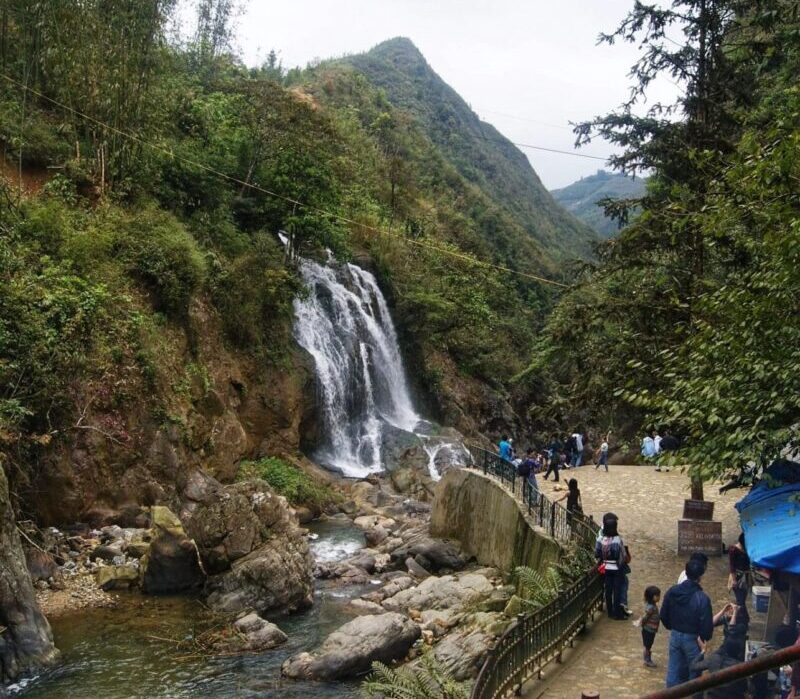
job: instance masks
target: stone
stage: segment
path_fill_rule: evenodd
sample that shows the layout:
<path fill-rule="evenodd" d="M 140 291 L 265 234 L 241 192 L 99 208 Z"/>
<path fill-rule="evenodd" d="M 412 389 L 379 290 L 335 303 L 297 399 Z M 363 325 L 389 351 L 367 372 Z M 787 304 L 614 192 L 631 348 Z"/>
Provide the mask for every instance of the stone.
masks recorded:
<path fill-rule="evenodd" d="M 362 599 L 355 599 L 350 602 L 348 606 L 350 609 L 358 614 L 381 614 L 385 611 L 379 604 Z"/>
<path fill-rule="evenodd" d="M 463 569 L 469 560 L 462 554 L 458 546 L 451 542 L 433 538 L 426 534 L 422 534 L 413 538 L 391 552 L 392 559 L 397 562 L 404 561 L 410 557 L 414 558 L 422 565 L 418 556 L 423 556 L 425 560 L 423 566 L 433 573 L 458 571 Z"/>
<path fill-rule="evenodd" d="M 467 574 L 458 579 L 453 576 L 430 577 L 422 581 L 417 587 L 406 589 L 382 601 L 382 606 L 389 611 L 406 612 L 410 609 L 446 609 L 451 608 L 460 609 L 468 605 L 476 604 L 489 597 L 494 588 L 485 577 L 476 575 Z"/>
<path fill-rule="evenodd" d="M 300 506 L 294 508 L 295 512 L 295 516 L 300 524 L 308 524 L 314 520 L 314 513 L 307 507 Z"/>
<path fill-rule="evenodd" d="M 100 560 L 110 563 L 117 557 L 121 556 L 123 552 L 120 545 L 99 545 L 93 549 L 89 556 L 89 560 L 93 561 Z"/>
<path fill-rule="evenodd" d="M 253 612 L 238 620 L 234 624 L 235 629 L 246 637 L 246 650 L 257 651 L 271 649 L 286 642 L 289 638 L 278 626 L 267 621 Z"/>
<path fill-rule="evenodd" d="M 136 541 L 128 544 L 126 551 L 126 555 L 131 558 L 140 559 L 148 553 L 150 548 L 150 542 Z"/>
<path fill-rule="evenodd" d="M 10 499 L 8 485 L 4 469 L 0 465 L 0 615 L 4 628 L 0 642 L 0 694 L 4 684 L 15 680 L 24 674 L 33 672 L 53 664 L 58 657 L 49 623 L 42 613 L 36 600 L 34 589 L 26 564 L 15 515 Z"/>
<path fill-rule="evenodd" d="M 389 534 L 385 528 L 381 526 L 376 526 L 365 530 L 364 536 L 368 545 L 372 546 L 376 546 L 384 542 L 388 538 Z"/>
<path fill-rule="evenodd" d="M 369 671 L 374 661 L 389 663 L 404 658 L 421 634 L 419 627 L 404 615 L 396 613 L 384 613 L 377 615 L 368 615 L 357 617 L 329 635 L 318 650 L 313 653 L 301 653 L 290 658 L 282 664 L 282 673 L 289 678 L 327 681 L 357 677 Z"/>
<path fill-rule="evenodd" d="M 195 542 L 188 537 L 179 519 L 165 506 L 152 506 L 151 511 L 151 518 L 153 526 L 152 539 L 148 553 L 141 559 L 140 576 L 142 590 L 149 594 L 157 594 L 181 592 L 201 587 L 205 577 Z"/>
<path fill-rule="evenodd" d="M 186 521 L 187 530 L 196 542 L 206 569 L 210 574 L 205 587 L 209 605 L 217 611 L 234 612 L 254 610 L 261 614 L 274 610 L 291 611 L 311 605 L 313 563 L 306 538 L 285 498 L 276 495 L 265 481 L 253 480 L 207 489 L 211 494 L 196 506 Z"/>
<path fill-rule="evenodd" d="M 476 677 L 492 645 L 492 637 L 484 631 L 479 629 L 452 632 L 446 636 L 435 646 L 434 657 L 440 662 L 444 669 L 452 675 L 455 680 L 464 681 Z"/>
<path fill-rule="evenodd" d="M 138 568 L 132 565 L 124 565 L 104 566 L 98 569 L 96 575 L 96 580 L 97 584 L 102 590 L 107 591 L 117 589 L 127 589 L 138 584 L 139 576 L 139 572 Z"/>
<path fill-rule="evenodd" d="M 368 515 L 357 517 L 353 520 L 353 524 L 361 529 L 368 530 L 379 526 L 384 528 L 387 532 L 392 530 L 396 525 L 396 520 L 378 515 Z"/>
<path fill-rule="evenodd" d="M 46 580 L 58 574 L 58 566 L 53 556 L 47 552 L 36 549 L 26 549 L 25 554 L 26 565 L 31 577 L 32 581 Z"/>
<path fill-rule="evenodd" d="M 415 577 L 419 579 L 424 579 L 430 577 L 431 573 L 426 570 L 418 561 L 410 557 L 406 559 L 405 564 L 408 571 Z"/>

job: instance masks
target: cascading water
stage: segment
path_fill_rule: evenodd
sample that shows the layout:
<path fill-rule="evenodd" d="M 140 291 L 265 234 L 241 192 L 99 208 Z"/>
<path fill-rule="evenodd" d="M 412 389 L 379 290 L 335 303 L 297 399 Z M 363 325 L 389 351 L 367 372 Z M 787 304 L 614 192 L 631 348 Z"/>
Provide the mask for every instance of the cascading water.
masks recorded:
<path fill-rule="evenodd" d="M 353 264 L 324 266 L 309 260 L 301 260 L 300 271 L 309 291 L 308 295 L 295 301 L 295 336 L 299 344 L 310 353 L 315 360 L 323 439 L 317 456 L 325 464 L 340 470 L 345 476 L 360 477 L 381 470 L 382 426 L 387 423 L 411 433 L 421 420 L 413 406 L 393 324 L 385 298 L 372 274 Z"/>

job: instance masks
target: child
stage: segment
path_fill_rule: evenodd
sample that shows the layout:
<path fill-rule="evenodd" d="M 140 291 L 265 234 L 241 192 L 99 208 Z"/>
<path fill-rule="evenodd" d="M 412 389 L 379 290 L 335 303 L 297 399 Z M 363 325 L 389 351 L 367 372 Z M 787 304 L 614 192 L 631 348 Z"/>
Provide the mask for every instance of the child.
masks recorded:
<path fill-rule="evenodd" d="M 643 654 L 644 666 L 652 668 L 657 666 L 652 660 L 651 650 L 660 624 L 658 604 L 660 600 L 661 590 L 656 586 L 648 586 L 644 593 L 645 608 L 643 616 L 633 624 L 641 629 L 644 649 Z"/>

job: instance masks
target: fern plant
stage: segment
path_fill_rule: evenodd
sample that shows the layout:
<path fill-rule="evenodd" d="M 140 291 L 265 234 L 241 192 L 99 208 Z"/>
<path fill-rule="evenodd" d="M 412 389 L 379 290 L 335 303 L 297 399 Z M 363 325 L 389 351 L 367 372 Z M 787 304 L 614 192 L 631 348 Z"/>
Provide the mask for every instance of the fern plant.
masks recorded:
<path fill-rule="evenodd" d="M 515 569 L 515 576 L 518 583 L 520 596 L 525 607 L 532 610 L 544 606 L 556 598 L 563 588 L 564 584 L 564 579 L 556 566 L 550 565 L 544 573 L 526 566 L 520 566 Z"/>
<path fill-rule="evenodd" d="M 363 682 L 361 690 L 364 698 L 382 697 L 384 699 L 468 699 L 469 695 L 465 685 L 456 681 L 435 657 L 431 649 L 426 649 L 422 655 L 420 664 L 415 667 L 402 667 L 395 670 L 379 662 L 373 663 L 371 676 Z"/>

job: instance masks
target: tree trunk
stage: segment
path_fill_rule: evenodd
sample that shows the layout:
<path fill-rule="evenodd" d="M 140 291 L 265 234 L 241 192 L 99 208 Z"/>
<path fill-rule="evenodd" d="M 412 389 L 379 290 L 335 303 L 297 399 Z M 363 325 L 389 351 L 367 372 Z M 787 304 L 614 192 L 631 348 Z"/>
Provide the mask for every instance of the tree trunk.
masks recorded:
<path fill-rule="evenodd" d="M 691 478 L 691 499 L 696 500 L 704 500 L 703 481 L 697 478 Z"/>
<path fill-rule="evenodd" d="M 5 627 L 0 636 L 0 684 L 10 682 L 27 673 L 52 663 L 56 660 L 58 652 L 55 648 L 49 623 L 39 609 L 30 576 L 27 569 L 14 514 L 9 496 L 8 483 L 3 469 L 0 465 L 0 627 Z"/>

